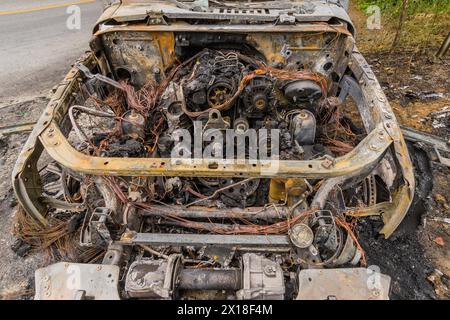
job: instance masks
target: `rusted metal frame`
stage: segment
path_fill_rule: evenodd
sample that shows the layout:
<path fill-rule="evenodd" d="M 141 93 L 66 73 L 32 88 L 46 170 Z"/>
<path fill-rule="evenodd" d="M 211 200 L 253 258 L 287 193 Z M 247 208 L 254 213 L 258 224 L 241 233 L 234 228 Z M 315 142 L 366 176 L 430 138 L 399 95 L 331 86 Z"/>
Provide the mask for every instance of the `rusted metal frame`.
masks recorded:
<path fill-rule="evenodd" d="M 259 21 L 266 24 L 275 23 L 279 20 L 281 16 L 286 14 L 286 8 L 270 8 L 270 12 L 254 12 L 250 14 L 242 11 L 256 10 L 265 8 L 238 8 L 234 9 L 230 12 L 225 11 L 221 12 L 219 8 L 211 8 L 205 12 L 199 11 L 193 11 L 186 8 L 180 8 L 166 1 L 146 3 L 137 3 L 125 1 L 121 1 L 121 3 L 108 7 L 109 10 L 105 11 L 99 19 L 96 25 L 109 21 L 113 21 L 121 23 L 130 22 L 137 22 L 149 19 L 154 20 L 154 23 L 165 23 L 164 18 L 175 19 L 192 19 L 200 21 L 205 20 L 218 20 L 231 21 L 248 20 Z M 345 7 L 332 3 L 317 1 L 314 12 L 304 13 L 293 13 L 292 16 L 297 23 L 317 22 L 326 23 L 332 18 L 338 19 L 349 26 L 354 31 L 354 27 Z"/>
<path fill-rule="evenodd" d="M 386 133 L 390 136 L 393 141 L 393 150 L 392 154 L 398 164 L 398 168 L 402 175 L 403 181 L 403 185 L 399 186 L 394 192 L 392 199 L 393 207 L 382 214 L 385 225 L 380 232 L 387 238 L 394 232 L 406 215 L 413 200 L 415 188 L 415 182 L 412 164 L 405 141 L 394 114 L 384 93 L 374 74 L 369 65 L 362 55 L 355 47 L 351 57 L 350 68 L 358 81 L 366 106 L 371 114 L 371 122 L 364 122 L 370 127 L 375 124 L 379 127 L 381 125 Z"/>
<path fill-rule="evenodd" d="M 177 159 L 171 158 L 121 158 L 95 157 L 86 155 L 73 148 L 64 136 L 56 122 L 54 120 L 39 137 L 46 150 L 52 158 L 65 167 L 78 172 L 96 175 L 125 176 L 156 176 L 215 177 L 219 176 L 228 177 L 244 177 L 311 178 L 316 179 L 348 175 L 361 171 L 372 164 L 378 162 L 390 145 L 392 141 L 388 134 L 379 135 L 384 129 L 380 126 L 374 130 L 353 150 L 344 156 L 335 159 L 333 164 L 329 166 L 324 163 L 325 159 L 319 159 L 307 161 L 276 161 L 252 163 L 248 162 L 242 163 L 242 160 Z"/>
<path fill-rule="evenodd" d="M 121 26 L 112 26 L 102 30 L 99 30 L 94 33 L 94 37 L 97 37 L 107 33 L 116 32 L 198 32 L 200 33 L 205 32 L 220 33 L 224 32 L 235 33 L 286 33 L 298 33 L 321 32 L 340 33 L 351 37 L 351 33 L 343 26 L 332 26 L 325 24 L 306 24 L 291 26 L 272 26 L 269 28 L 265 25 L 258 26 L 250 25 L 195 25 L 197 26 L 189 25 L 172 24 L 170 25 L 153 25 L 137 24 L 139 25 Z"/>
<path fill-rule="evenodd" d="M 79 70 L 74 67 L 69 72 L 63 81 L 57 88 L 40 118 L 35 125 L 16 162 L 12 174 L 12 183 L 18 200 L 22 208 L 37 221 L 43 225 L 47 224 L 45 217 L 48 206 L 41 201 L 42 191 L 42 185 L 40 176 L 37 167 L 37 163 L 44 149 L 39 139 L 39 135 L 45 130 L 52 121 L 56 121 L 62 123 L 69 104 L 73 98 L 72 93 L 76 92 L 75 87 L 77 84 L 76 79 L 79 74 Z M 92 54 L 87 54 L 80 59 L 81 62 L 90 67 L 94 65 L 94 58 Z"/>
<path fill-rule="evenodd" d="M 379 232 L 385 235 L 385 238 L 388 238 L 401 222 L 405 216 L 402 213 L 406 214 L 408 210 L 411 203 L 409 199 L 410 199 L 410 191 L 408 185 L 401 185 L 394 193 L 391 202 L 384 202 L 373 205 L 365 208 L 355 209 L 350 211 L 346 213 L 347 216 L 358 217 L 377 216 L 381 216 L 384 224 L 385 224 L 384 228 Z"/>
<path fill-rule="evenodd" d="M 282 161 L 265 164 L 243 164 L 236 160 L 211 161 L 207 160 L 177 159 L 164 159 L 156 158 L 138 159 L 110 158 L 90 157 L 75 150 L 67 141 L 61 131 L 57 122 L 53 121 L 40 138 L 47 151 L 55 160 L 64 166 L 75 171 L 96 175 L 131 176 L 199 176 L 212 177 L 220 175 L 230 177 L 268 177 L 289 178 L 293 177 L 306 178 L 318 178 L 342 176 L 363 171 L 365 167 L 377 162 L 391 142 L 388 134 L 383 134 L 383 127 L 378 128 L 369 134 L 367 138 L 348 154 L 335 160 L 331 166 L 324 166 L 324 162 L 320 159 L 309 161 Z M 215 168 L 211 169 L 213 163 Z"/>
<path fill-rule="evenodd" d="M 153 246 L 198 246 L 217 245 L 229 247 L 254 247 L 271 248 L 275 247 L 290 248 L 291 244 L 288 235 L 228 235 L 206 234 L 178 234 L 144 233 L 125 233 L 117 243 L 123 245 L 134 245 L 141 244 Z"/>

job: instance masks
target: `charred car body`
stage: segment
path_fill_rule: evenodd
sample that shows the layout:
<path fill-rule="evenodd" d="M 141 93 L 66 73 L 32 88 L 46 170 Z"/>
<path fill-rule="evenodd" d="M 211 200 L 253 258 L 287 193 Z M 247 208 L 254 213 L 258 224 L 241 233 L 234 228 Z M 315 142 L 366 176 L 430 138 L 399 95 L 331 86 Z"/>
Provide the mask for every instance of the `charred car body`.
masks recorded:
<path fill-rule="evenodd" d="M 380 232 L 387 238 L 395 231 L 411 206 L 415 185 L 413 171 L 407 149 L 394 115 L 372 71 L 355 46 L 354 29 L 342 1 L 162 1 L 124 0 L 108 6 L 95 27 L 91 45 L 92 51 L 81 58 L 58 87 L 19 157 L 13 175 L 15 192 L 25 213 L 44 227 L 55 217 L 75 217 L 79 224 L 77 240 L 81 249 L 100 248 L 104 250 L 102 263 L 58 263 L 36 271 L 36 299 L 117 298 L 177 299 L 182 298 L 271 299 L 384 299 L 388 297 L 389 277 L 365 268 L 365 257 L 351 226 L 356 217 L 377 216 L 385 223 Z"/>

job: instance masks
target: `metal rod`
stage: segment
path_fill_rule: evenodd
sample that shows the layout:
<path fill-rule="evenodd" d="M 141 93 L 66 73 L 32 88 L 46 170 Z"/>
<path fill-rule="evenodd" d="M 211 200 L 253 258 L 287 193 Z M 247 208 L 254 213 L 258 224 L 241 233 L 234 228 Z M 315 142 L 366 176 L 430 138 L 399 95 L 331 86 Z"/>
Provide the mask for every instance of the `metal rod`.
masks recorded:
<path fill-rule="evenodd" d="M 291 245 L 287 235 L 227 235 L 205 234 L 172 234 L 150 233 L 138 233 L 130 235 L 126 234 L 119 243 L 125 245 L 133 245 L 142 244 L 152 246 L 196 246 L 217 245 L 231 247 L 237 247 L 241 246 L 246 247 L 280 247 L 289 248 Z"/>
<path fill-rule="evenodd" d="M 239 269 L 182 269 L 178 277 L 179 283 L 177 287 L 178 289 L 201 290 L 237 290 L 242 289 L 242 271 Z"/>
<path fill-rule="evenodd" d="M 0 135 L 6 135 L 24 132 L 31 131 L 32 131 L 34 126 L 37 123 L 33 122 L 28 123 L 20 124 L 19 124 L 1 127 L 0 128 Z"/>
<path fill-rule="evenodd" d="M 251 207 L 243 209 L 237 208 L 220 209 L 214 208 L 199 207 L 181 208 L 174 206 L 152 205 L 152 207 L 145 211 L 141 210 L 140 213 L 144 216 L 163 216 L 168 215 L 190 219 L 243 219 L 251 221 L 258 220 L 270 221 L 278 219 L 287 219 L 290 210 L 285 206 L 255 207 Z"/>
<path fill-rule="evenodd" d="M 450 152 L 450 147 L 448 146 L 446 141 L 434 135 L 427 133 L 415 130 L 414 129 L 401 126 L 402 132 L 406 140 L 414 142 L 422 142 L 437 148 L 445 152 Z"/>
<path fill-rule="evenodd" d="M 141 247 L 146 251 L 156 256 L 166 259 L 166 261 L 170 257 L 157 251 L 153 249 L 148 246 L 144 245 L 141 244 L 140 247 Z"/>
<path fill-rule="evenodd" d="M 448 158 L 442 154 L 441 154 L 440 150 L 446 153 L 450 152 L 449 143 L 443 140 L 436 136 L 409 128 L 401 127 L 404 138 L 409 141 L 416 142 L 421 142 L 427 144 L 432 147 L 436 155 L 439 162 L 449 167 L 450 167 L 450 158 Z"/>

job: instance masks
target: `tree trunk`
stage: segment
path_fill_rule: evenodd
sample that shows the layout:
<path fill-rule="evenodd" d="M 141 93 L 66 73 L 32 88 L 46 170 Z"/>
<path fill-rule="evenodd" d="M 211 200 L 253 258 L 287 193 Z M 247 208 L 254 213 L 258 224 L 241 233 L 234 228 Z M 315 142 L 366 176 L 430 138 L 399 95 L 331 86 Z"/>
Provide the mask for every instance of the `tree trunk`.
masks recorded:
<path fill-rule="evenodd" d="M 391 51 L 392 51 L 398 46 L 401 36 L 401 34 L 405 19 L 406 19 L 407 13 L 406 13 L 409 2 L 409 0 L 403 0 L 400 14 L 398 27 L 396 32 L 394 40 L 392 44 Z"/>

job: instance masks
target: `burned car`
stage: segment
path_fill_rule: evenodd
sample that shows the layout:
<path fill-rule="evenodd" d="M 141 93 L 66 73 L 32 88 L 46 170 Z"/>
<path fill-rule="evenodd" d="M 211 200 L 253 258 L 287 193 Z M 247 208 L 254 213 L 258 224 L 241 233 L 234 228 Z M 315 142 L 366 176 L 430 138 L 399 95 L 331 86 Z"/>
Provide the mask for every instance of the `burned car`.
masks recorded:
<path fill-rule="evenodd" d="M 346 9 L 346 1 L 178 1 L 122 0 L 109 5 L 95 26 L 90 46 L 92 50 L 77 61 L 62 83 L 57 88 L 19 157 L 13 173 L 14 189 L 26 218 L 55 235 L 55 221 L 62 222 L 79 254 L 76 260 L 61 255 L 60 262 L 36 271 L 36 299 L 388 299 L 390 278 L 368 267 L 354 228 L 357 219 L 380 219 L 384 225 L 380 232 L 386 238 L 391 236 L 407 213 L 414 195 L 415 181 L 408 151 L 395 117 L 373 72 L 355 45 L 355 31 Z"/>

